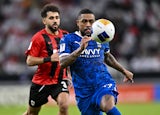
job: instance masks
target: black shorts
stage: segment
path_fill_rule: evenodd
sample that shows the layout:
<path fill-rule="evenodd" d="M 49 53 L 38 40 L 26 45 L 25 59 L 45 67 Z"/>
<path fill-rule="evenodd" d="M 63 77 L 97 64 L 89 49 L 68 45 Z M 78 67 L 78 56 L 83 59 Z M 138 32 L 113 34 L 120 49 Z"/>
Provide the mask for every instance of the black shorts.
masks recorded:
<path fill-rule="evenodd" d="M 50 85 L 40 85 L 33 83 L 32 84 L 30 88 L 29 104 L 30 106 L 34 107 L 38 107 L 48 102 L 48 98 L 49 94 L 56 102 L 57 96 L 60 94 L 58 93 L 64 92 L 69 93 L 67 84 L 67 80 L 63 80 L 63 81 L 60 82 L 62 83 Z"/>

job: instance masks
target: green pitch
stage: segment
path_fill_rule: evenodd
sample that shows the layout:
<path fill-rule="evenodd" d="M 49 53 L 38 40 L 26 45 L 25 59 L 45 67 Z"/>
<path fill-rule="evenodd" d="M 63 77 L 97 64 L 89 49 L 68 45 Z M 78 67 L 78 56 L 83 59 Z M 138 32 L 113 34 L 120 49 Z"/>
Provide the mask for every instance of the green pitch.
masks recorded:
<path fill-rule="evenodd" d="M 160 103 L 140 103 L 136 104 L 118 104 L 117 106 L 121 112 L 122 114 L 123 115 L 160 115 Z M 22 115 L 22 114 L 26 109 L 26 107 L 22 106 L 0 106 L 0 115 Z M 42 110 L 41 110 L 39 115 L 57 115 L 58 110 L 57 106 L 43 106 Z M 80 113 L 77 108 L 76 106 L 72 105 L 70 105 L 69 110 L 69 115 L 80 115 Z"/>

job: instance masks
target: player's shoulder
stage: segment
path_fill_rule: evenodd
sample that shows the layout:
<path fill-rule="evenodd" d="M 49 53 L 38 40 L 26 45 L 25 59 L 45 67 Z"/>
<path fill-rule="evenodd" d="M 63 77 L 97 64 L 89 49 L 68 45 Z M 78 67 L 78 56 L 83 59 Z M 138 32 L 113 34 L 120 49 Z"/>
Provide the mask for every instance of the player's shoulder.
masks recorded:
<path fill-rule="evenodd" d="M 109 46 L 109 42 L 104 42 L 106 43 L 102 43 L 102 45 L 106 45 Z"/>
<path fill-rule="evenodd" d="M 64 36 L 63 38 L 67 39 L 71 39 L 70 40 L 74 38 L 75 36 L 75 34 L 73 33 L 69 33 L 65 35 Z"/>
<path fill-rule="evenodd" d="M 75 41 L 79 41 L 79 36 L 76 35 L 75 32 L 71 32 L 73 33 L 69 33 L 63 36 L 61 40 L 61 43 L 66 42 L 67 43 L 71 43 L 71 44 Z"/>
<path fill-rule="evenodd" d="M 72 33 L 67 34 L 67 37 L 74 38 L 81 37 L 77 35 L 76 32 L 72 32 Z"/>
<path fill-rule="evenodd" d="M 34 40 L 38 40 L 38 41 L 42 40 L 43 36 L 42 38 L 42 35 L 45 34 L 45 32 L 43 28 L 42 30 L 40 30 L 33 35 L 32 38 L 32 42 Z"/>

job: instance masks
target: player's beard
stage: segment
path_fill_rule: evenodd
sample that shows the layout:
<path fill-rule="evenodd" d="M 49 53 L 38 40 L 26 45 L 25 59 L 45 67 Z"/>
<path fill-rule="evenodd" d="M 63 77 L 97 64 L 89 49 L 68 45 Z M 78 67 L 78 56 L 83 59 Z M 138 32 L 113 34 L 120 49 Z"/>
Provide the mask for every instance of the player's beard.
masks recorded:
<path fill-rule="evenodd" d="M 86 28 L 82 31 L 81 32 L 82 36 L 86 36 L 90 37 L 91 35 L 91 28 L 88 27 Z"/>
<path fill-rule="evenodd" d="M 52 26 L 49 25 L 48 27 L 51 32 L 54 33 L 58 30 L 59 26 L 57 24 L 53 24 Z"/>

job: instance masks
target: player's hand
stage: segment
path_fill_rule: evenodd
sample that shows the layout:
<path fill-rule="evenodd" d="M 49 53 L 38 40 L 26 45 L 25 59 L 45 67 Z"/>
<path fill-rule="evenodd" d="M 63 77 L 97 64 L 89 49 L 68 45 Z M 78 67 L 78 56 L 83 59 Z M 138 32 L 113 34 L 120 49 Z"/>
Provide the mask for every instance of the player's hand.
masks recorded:
<path fill-rule="evenodd" d="M 55 53 L 51 55 L 51 62 L 58 62 L 59 60 L 59 54 L 57 53 Z"/>
<path fill-rule="evenodd" d="M 85 36 L 81 39 L 81 43 L 80 47 L 83 49 L 85 49 L 88 45 L 88 43 L 91 39 L 91 37 Z"/>
<path fill-rule="evenodd" d="M 127 82 L 134 83 L 133 77 L 133 73 L 127 70 L 125 70 L 124 72 L 125 78 L 124 76 L 123 82 Z"/>

